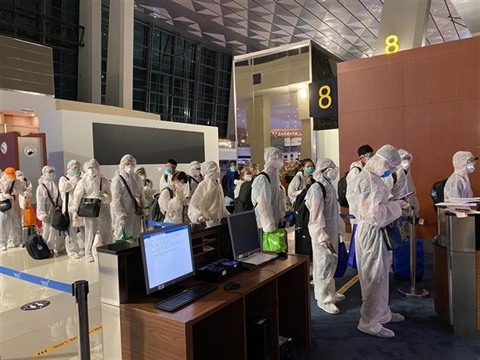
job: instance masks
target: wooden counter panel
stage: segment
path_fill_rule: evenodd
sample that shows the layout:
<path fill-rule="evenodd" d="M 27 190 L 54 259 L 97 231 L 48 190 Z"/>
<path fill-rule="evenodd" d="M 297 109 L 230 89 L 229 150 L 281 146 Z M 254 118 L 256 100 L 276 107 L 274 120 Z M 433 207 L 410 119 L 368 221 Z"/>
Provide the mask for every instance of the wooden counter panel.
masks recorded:
<path fill-rule="evenodd" d="M 449 290 L 448 271 L 447 256 L 448 256 L 446 248 L 440 246 L 434 243 L 434 289 L 435 293 L 434 302 L 434 308 L 440 320 L 448 324 L 450 323 L 449 308 Z"/>
<path fill-rule="evenodd" d="M 477 318 L 476 316 L 477 322 L 477 330 L 479 330 L 480 332 L 480 251 L 477 251 L 476 254 L 476 300 Z"/>

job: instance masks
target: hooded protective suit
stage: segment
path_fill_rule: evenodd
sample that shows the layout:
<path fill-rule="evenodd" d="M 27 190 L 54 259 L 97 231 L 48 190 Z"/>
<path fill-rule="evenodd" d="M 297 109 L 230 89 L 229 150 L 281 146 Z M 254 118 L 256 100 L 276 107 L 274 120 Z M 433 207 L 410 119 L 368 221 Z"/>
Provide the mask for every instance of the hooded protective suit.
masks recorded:
<path fill-rule="evenodd" d="M 365 166 L 363 170 L 351 185 L 352 194 L 356 197 L 358 225 L 356 236 L 356 256 L 362 295 L 361 319 L 358 326 L 359 330 L 368 334 L 383 337 L 394 337 L 394 332 L 382 326 L 392 320 L 392 313 L 388 304 L 389 294 L 389 260 L 388 251 L 382 236 L 381 228 L 389 224 L 401 216 L 402 209 L 398 201 L 389 201 L 389 190 L 380 177 L 386 170 L 395 171 L 400 164 L 400 156 L 396 148 L 390 145 L 383 145 Z"/>
<path fill-rule="evenodd" d="M 92 251 L 92 247 L 96 233 L 99 231 L 104 245 L 112 243 L 112 226 L 110 210 L 111 196 L 111 191 L 109 181 L 101 174 L 99 162 L 95 159 L 91 159 L 83 165 L 85 174 L 78 183 L 75 189 L 72 201 L 73 217 L 74 219 L 78 217 L 77 210 L 82 198 L 100 198 L 102 202 L 98 218 L 90 217 L 86 217 L 82 218 L 85 225 L 85 256 L 87 261 L 93 261 Z"/>
<path fill-rule="evenodd" d="M 319 305 L 330 303 L 335 303 L 336 299 L 334 276 L 338 260 L 338 256 L 334 255 L 326 246 L 329 241 L 338 254 L 339 235 L 344 233 L 345 228 L 343 220 L 340 217 L 339 207 L 336 195 L 336 191 L 331 182 L 335 180 L 338 175 L 338 168 L 332 160 L 327 158 L 322 158 L 317 161 L 316 168 L 312 178 L 317 182 L 310 186 L 305 197 L 305 203 L 310 213 L 308 228 L 312 242 L 313 258 L 313 277 L 315 297 Z M 325 187 L 326 195 L 324 199 L 322 188 L 318 183 L 320 183 Z"/>
<path fill-rule="evenodd" d="M 70 219 L 73 219 L 73 213 L 76 208 L 72 206 L 72 202 L 74 191 L 80 179 L 81 171 L 80 172 L 81 166 L 79 162 L 75 160 L 70 160 L 67 165 L 67 172 L 65 176 L 60 177 L 58 185 L 62 200 L 62 209 L 64 212 L 68 212 Z M 77 231 L 79 227 L 75 226 L 75 221 L 70 221 L 70 225 L 65 238 L 65 245 L 68 256 L 72 258 L 80 258 L 80 248 L 77 241 Z M 66 210 L 66 199 L 68 193 L 68 208 Z"/>
<path fill-rule="evenodd" d="M 420 205 L 416 193 L 416 187 L 415 187 L 412 175 L 411 170 L 410 164 L 413 159 L 413 155 L 407 151 L 403 149 L 399 149 L 398 151 L 401 158 L 401 167 L 397 171 L 397 178 L 401 173 L 405 174 L 406 182 L 405 187 L 397 197 L 399 198 L 406 193 L 413 192 L 413 194 L 409 195 L 408 200 L 410 204 L 414 209 L 414 213 L 416 217 L 420 217 L 419 216 Z"/>
<path fill-rule="evenodd" d="M 220 171 L 218 165 L 212 161 L 207 161 L 202 164 L 201 168 L 204 178 L 204 179 L 198 186 L 190 201 L 188 212 L 188 217 L 192 223 L 197 223 L 200 221 L 206 220 L 207 226 L 211 226 L 219 224 L 221 218 L 226 217 L 228 213 L 225 206 L 223 191 L 221 186 L 218 181 L 220 177 Z"/>
<path fill-rule="evenodd" d="M 190 187 L 190 197 L 192 196 L 198 186 L 198 185 L 203 179 L 203 177 L 201 173 L 201 163 L 198 161 L 193 161 L 190 163 L 189 174 L 192 178 L 189 183 Z"/>
<path fill-rule="evenodd" d="M 469 172 L 473 172 L 477 158 L 471 152 L 463 151 L 458 151 L 453 155 L 452 164 L 453 162 L 454 171 L 445 184 L 444 193 L 444 197 L 445 201 L 451 200 L 453 198 L 471 198 L 473 194 L 468 175 Z M 473 164 L 473 169 L 469 170 L 467 168 L 467 164 Z"/>
<path fill-rule="evenodd" d="M 0 246 L 4 251 L 7 247 L 18 247 L 22 242 L 21 210 L 19 203 L 19 195 L 24 194 L 27 190 L 24 182 L 15 179 L 15 170 L 12 168 L 7 168 L 4 173 L 0 178 L 0 200 L 4 200 L 9 199 L 11 203 L 12 207 L 10 210 L 4 212 L 0 212 Z"/>
<path fill-rule="evenodd" d="M 127 237 L 133 236 L 134 240 L 138 238 L 142 227 L 142 215 L 135 214 L 135 207 L 134 200 L 143 210 L 146 206 L 142 180 L 134 171 L 136 164 L 136 159 L 131 155 L 128 154 L 123 156 L 120 162 L 117 175 L 112 178 L 111 187 L 111 193 L 112 199 L 111 206 L 115 221 L 114 228 L 114 233 L 115 239 L 119 239 L 122 233 L 124 227 Z M 124 179 L 134 198 L 131 197 L 124 182 L 121 177 Z"/>
<path fill-rule="evenodd" d="M 36 191 L 37 206 L 36 211 L 37 218 L 42 221 L 43 227 L 42 235 L 46 242 L 50 250 L 52 250 L 57 254 L 64 251 L 65 247 L 65 242 L 63 237 L 58 230 L 54 229 L 51 225 L 53 214 L 55 209 L 48 195 L 48 192 L 55 203 L 59 197 L 59 191 L 56 183 L 55 182 L 55 168 L 47 165 L 42 168 L 42 175 L 38 181 L 39 184 Z M 60 199 L 57 205 L 61 205 Z"/>
<path fill-rule="evenodd" d="M 256 218 L 258 227 L 265 232 L 271 232 L 277 229 L 281 220 L 284 215 L 284 205 L 282 199 L 279 176 L 279 171 L 283 166 L 283 156 L 280 149 L 273 147 L 267 147 L 264 152 L 265 165 L 263 171 L 269 176 L 268 180 L 266 176 L 260 175 L 255 177 L 252 184 L 252 192 L 251 197 L 252 203 L 255 207 Z"/>
<path fill-rule="evenodd" d="M 25 207 L 25 200 L 26 198 L 30 198 L 32 196 L 32 192 L 33 186 L 31 181 L 26 178 L 22 170 L 17 170 L 15 174 L 16 174 L 17 181 L 18 180 L 24 183 L 26 190 L 23 195 L 21 193 L 19 196 L 19 200 L 20 208 L 23 210 Z"/>

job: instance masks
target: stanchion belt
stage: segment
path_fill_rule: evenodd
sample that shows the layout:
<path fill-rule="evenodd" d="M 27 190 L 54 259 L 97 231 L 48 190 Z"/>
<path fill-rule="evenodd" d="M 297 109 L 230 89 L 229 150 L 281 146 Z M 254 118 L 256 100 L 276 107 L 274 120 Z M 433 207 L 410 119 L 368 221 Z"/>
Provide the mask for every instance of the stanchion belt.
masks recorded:
<path fill-rule="evenodd" d="M 64 292 L 72 294 L 72 284 L 63 283 L 58 281 L 45 278 L 27 273 L 1 266 L 0 265 L 0 274 L 6 275 L 21 280 L 25 281 L 45 287 Z"/>

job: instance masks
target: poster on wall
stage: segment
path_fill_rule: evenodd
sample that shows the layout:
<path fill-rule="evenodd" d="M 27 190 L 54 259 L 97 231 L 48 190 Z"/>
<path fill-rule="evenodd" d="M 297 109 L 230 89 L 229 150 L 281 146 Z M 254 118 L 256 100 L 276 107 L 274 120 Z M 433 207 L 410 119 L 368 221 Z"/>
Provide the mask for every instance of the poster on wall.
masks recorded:
<path fill-rule="evenodd" d="M 165 163 L 168 159 L 173 158 L 179 163 L 188 163 L 194 160 L 205 162 L 205 147 L 204 134 L 200 132 L 173 130 L 144 127 L 128 126 L 97 123 L 92 123 L 92 132 L 94 156 L 102 165 L 118 165 L 122 156 L 126 154 L 132 154 L 136 159 L 138 164 L 158 164 Z"/>

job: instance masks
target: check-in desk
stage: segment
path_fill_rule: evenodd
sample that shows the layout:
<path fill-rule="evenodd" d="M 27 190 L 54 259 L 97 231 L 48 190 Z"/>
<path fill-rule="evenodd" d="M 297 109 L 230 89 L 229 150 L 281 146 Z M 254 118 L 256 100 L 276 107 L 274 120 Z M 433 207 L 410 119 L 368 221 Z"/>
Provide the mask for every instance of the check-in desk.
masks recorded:
<path fill-rule="evenodd" d="M 444 207 L 439 209 L 438 215 L 439 225 L 439 235 L 435 244 L 435 260 L 434 264 L 435 286 L 435 309 L 440 318 L 452 326 L 455 334 L 472 337 L 480 337 L 480 212 L 474 211 L 468 213 L 451 211 Z"/>

